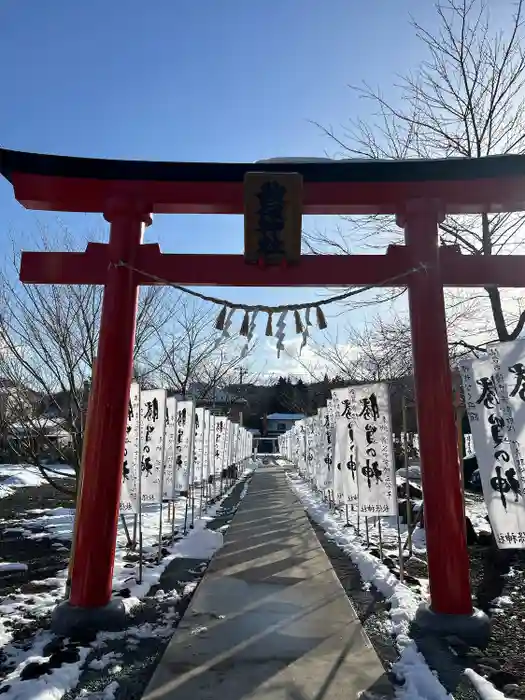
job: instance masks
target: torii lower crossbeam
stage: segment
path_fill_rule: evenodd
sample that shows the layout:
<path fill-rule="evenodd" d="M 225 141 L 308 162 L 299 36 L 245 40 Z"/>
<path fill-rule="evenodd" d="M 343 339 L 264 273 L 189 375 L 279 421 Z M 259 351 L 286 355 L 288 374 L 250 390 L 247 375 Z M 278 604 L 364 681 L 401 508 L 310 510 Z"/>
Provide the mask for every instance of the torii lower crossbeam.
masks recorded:
<path fill-rule="evenodd" d="M 302 255 L 300 265 L 263 267 L 247 265 L 243 255 L 211 254 L 162 254 L 158 244 L 146 244 L 140 246 L 136 254 L 134 267 L 141 272 L 135 274 L 136 284 L 144 285 L 173 284 L 187 286 L 290 287 L 294 286 L 309 287 L 379 286 L 407 287 L 411 275 L 423 269 L 423 265 L 406 246 L 391 246 L 386 255 Z M 25 283 L 66 284 L 105 284 L 110 258 L 109 245 L 100 243 L 89 243 L 85 252 L 26 252 L 22 253 L 20 279 Z M 466 256 L 453 249 L 439 248 L 439 274 L 442 287 L 483 287 L 490 286 L 523 287 L 525 280 L 525 255 L 489 257 L 481 256 Z"/>

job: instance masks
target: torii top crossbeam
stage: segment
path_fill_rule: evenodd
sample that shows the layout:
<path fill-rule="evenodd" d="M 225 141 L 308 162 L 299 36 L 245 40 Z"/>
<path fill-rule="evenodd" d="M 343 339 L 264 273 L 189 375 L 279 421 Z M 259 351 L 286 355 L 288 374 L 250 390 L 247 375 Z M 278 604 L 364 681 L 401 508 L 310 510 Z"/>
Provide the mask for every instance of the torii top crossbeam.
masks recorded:
<path fill-rule="evenodd" d="M 112 197 L 131 196 L 147 202 L 153 213 L 243 214 L 243 177 L 249 171 L 285 172 L 292 170 L 303 175 L 304 185 L 303 214 L 397 214 L 406 201 L 423 198 L 439 199 L 446 208 L 444 214 L 514 211 L 525 210 L 525 155 L 492 156 L 478 159 L 404 160 L 346 160 L 330 161 L 291 159 L 287 162 L 233 163 L 182 163 L 112 160 L 37 154 L 0 149 L 0 171 L 13 185 L 17 199 L 27 208 L 60 211 L 102 212 Z"/>
<path fill-rule="evenodd" d="M 178 163 L 111 160 L 36 154 L 0 149 L 0 172 L 12 183 L 17 200 L 29 209 L 76 212 L 106 212 L 111 202 L 122 199 L 135 201 L 149 213 L 243 214 L 243 178 L 248 171 L 286 172 L 292 169 L 302 175 L 304 181 L 303 214 L 403 214 L 408 204 L 416 199 L 435 203 L 443 214 L 518 211 L 525 210 L 525 155 L 494 156 L 476 159 L 345 161 L 309 161 L 291 159 L 287 162 L 237 163 Z M 157 244 L 142 246 L 135 265 L 147 274 L 138 279 L 140 284 L 153 284 L 151 275 L 176 284 L 196 285 L 279 286 L 342 286 L 352 277 L 353 285 L 382 285 L 388 278 L 397 278 L 391 286 L 405 286 L 402 273 L 417 266 L 420 261 L 404 246 L 389 250 L 387 255 L 327 256 L 302 256 L 300 266 L 262 270 L 246 265 L 242 255 L 221 255 L 219 266 L 214 256 L 161 254 Z M 90 244 L 86 253 L 48 253 L 45 261 L 40 253 L 23 253 L 21 279 L 26 282 L 47 282 L 103 284 L 108 264 L 107 245 Z M 444 286 L 523 286 L 525 258 L 521 256 L 486 258 L 482 256 L 463 256 L 456 250 L 442 249 L 440 256 L 440 279 Z"/>

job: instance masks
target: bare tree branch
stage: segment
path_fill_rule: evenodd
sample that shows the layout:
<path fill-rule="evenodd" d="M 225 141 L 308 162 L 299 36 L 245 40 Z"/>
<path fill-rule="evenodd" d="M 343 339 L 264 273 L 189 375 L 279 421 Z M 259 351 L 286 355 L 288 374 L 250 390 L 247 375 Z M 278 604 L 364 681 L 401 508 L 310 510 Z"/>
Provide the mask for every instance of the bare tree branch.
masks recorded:
<path fill-rule="evenodd" d="M 5 399 L 1 418 L 3 442 L 16 457 L 36 465 L 49 482 L 58 489 L 70 493 L 49 475 L 54 472 L 45 465 L 45 458 L 72 465 L 77 475 L 80 468 L 88 398 L 93 364 L 97 349 L 103 289 L 95 286 L 23 285 L 18 282 L 18 256 L 14 254 L 11 260 L 0 273 L 0 380 L 4 387 Z M 171 317 L 177 301 L 171 290 L 153 287 L 140 290 L 134 361 L 144 362 L 154 346 L 158 335 Z M 73 248 L 68 231 L 62 231 L 58 244 L 67 250 Z M 45 249 L 51 245 L 47 230 L 41 230 L 40 246 Z"/>
<path fill-rule="evenodd" d="M 503 7 L 489 16 L 489 7 L 485 0 L 442 0 L 435 3 L 436 18 L 427 28 L 413 19 L 412 26 L 427 55 L 414 70 L 398 79 L 396 99 L 391 101 L 379 90 L 366 85 L 350 87 L 354 92 L 373 106 L 372 120 L 353 119 L 337 133 L 330 127 L 318 126 L 336 147 L 338 157 L 395 159 L 411 157 L 457 157 L 478 158 L 496 154 L 525 153 L 525 50 L 522 43 L 524 0 L 517 0 L 510 17 Z M 508 254 L 523 246 L 524 213 L 504 213 L 492 215 L 449 216 L 441 226 L 441 244 L 458 244 L 464 253 L 478 255 Z M 309 245 L 319 250 L 330 248 L 338 252 L 347 252 L 359 245 L 378 247 L 400 240 L 400 232 L 389 217 L 344 217 L 347 225 L 342 242 L 340 230 L 335 236 L 317 231 L 309 234 Z M 506 297 L 499 290 L 487 289 L 496 335 L 501 340 L 512 340 L 522 332 L 525 322 L 522 314 L 512 323 L 504 304 Z M 369 299 L 368 303 L 377 303 L 385 296 Z"/>
<path fill-rule="evenodd" d="M 149 368 L 161 384 L 175 390 L 184 397 L 191 393 L 196 400 L 206 400 L 231 381 L 233 371 L 243 363 L 253 350 L 253 344 L 249 345 L 242 355 L 238 337 L 233 337 L 216 346 L 217 334 L 215 330 L 215 309 L 211 305 L 181 295 L 177 305 L 177 313 L 173 315 L 169 324 L 156 334 L 156 351 L 150 355 Z"/>

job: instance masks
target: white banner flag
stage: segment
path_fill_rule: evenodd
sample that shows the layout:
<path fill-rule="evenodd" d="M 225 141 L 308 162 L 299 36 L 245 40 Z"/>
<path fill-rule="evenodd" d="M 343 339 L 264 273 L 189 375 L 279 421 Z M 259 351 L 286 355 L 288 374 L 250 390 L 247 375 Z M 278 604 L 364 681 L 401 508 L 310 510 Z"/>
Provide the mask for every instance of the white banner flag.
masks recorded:
<path fill-rule="evenodd" d="M 173 497 L 188 493 L 193 469 L 191 463 L 193 451 L 194 427 L 194 405 L 192 400 L 177 401 L 176 436 L 176 450 L 174 480 L 174 492 Z"/>
<path fill-rule="evenodd" d="M 173 486 L 175 458 L 176 428 L 177 402 L 174 396 L 166 399 L 166 416 L 165 439 L 164 464 L 163 495 L 163 499 L 173 499 Z"/>
<path fill-rule="evenodd" d="M 324 467 L 326 466 L 324 462 L 322 421 L 323 422 L 325 408 L 319 408 L 314 417 L 312 434 L 313 448 L 313 467 L 314 471 L 313 476 L 316 485 L 318 489 L 324 488 Z"/>
<path fill-rule="evenodd" d="M 325 489 L 328 487 L 328 476 L 327 453 L 326 426 L 327 418 L 327 410 L 326 406 L 318 410 L 318 436 L 319 442 L 318 449 L 320 464 L 320 488 Z"/>
<path fill-rule="evenodd" d="M 304 444 L 303 435 L 301 431 L 303 421 L 297 421 L 289 432 L 292 437 L 291 442 L 291 458 L 292 462 L 299 467 L 301 460 Z"/>
<path fill-rule="evenodd" d="M 215 427 L 215 416 L 208 411 L 206 411 L 206 441 L 204 458 L 203 469 L 203 479 L 208 484 L 210 475 L 213 471 L 214 467 L 214 449 Z"/>
<path fill-rule="evenodd" d="M 164 457 L 164 440 L 166 416 L 166 390 L 149 390 L 141 392 L 140 400 L 141 412 L 141 424 L 140 428 L 141 440 L 141 503 L 160 503 Z"/>
<path fill-rule="evenodd" d="M 496 542 L 500 549 L 523 548 L 525 544 L 525 511 L 518 478 L 518 470 L 514 457 L 514 451 L 511 447 L 508 429 L 501 403 L 493 376 L 494 367 L 490 359 L 460 362 L 460 369 L 465 397 L 465 403 L 470 425 L 484 497 Z"/>
<path fill-rule="evenodd" d="M 132 383 L 130 389 L 130 394 L 128 406 L 128 419 L 126 433 L 120 501 L 120 510 L 124 513 L 137 512 L 138 488 L 138 480 L 140 457 L 139 451 L 140 435 L 140 389 L 138 383 Z"/>
<path fill-rule="evenodd" d="M 297 462 L 299 470 L 302 474 L 305 474 L 307 470 L 307 441 L 306 432 L 307 428 L 306 419 L 297 422 L 298 438 L 298 449 Z"/>
<path fill-rule="evenodd" d="M 307 419 L 306 432 L 307 454 L 307 474 L 310 479 L 315 479 L 315 443 L 316 421 L 316 416 L 312 416 Z"/>
<path fill-rule="evenodd" d="M 349 410 L 355 415 L 354 436 L 356 448 L 359 501 L 359 512 L 365 515 L 397 515 L 397 497 L 393 451 L 389 394 L 388 385 L 383 383 L 349 387 Z"/>
<path fill-rule="evenodd" d="M 209 435 L 210 429 L 211 415 L 209 411 L 205 409 L 204 414 L 204 428 L 202 442 L 203 445 L 202 454 L 201 477 L 203 482 L 207 481 L 208 474 L 209 452 Z"/>
<path fill-rule="evenodd" d="M 341 503 L 357 508 L 358 504 L 357 464 L 356 460 L 353 423 L 355 423 L 355 416 L 351 412 L 348 387 L 332 391 L 334 401 L 336 417 L 336 423 L 334 445 L 334 488 L 336 500 Z"/>
<path fill-rule="evenodd" d="M 326 405 L 323 430 L 325 443 L 325 454 L 324 461 L 326 465 L 325 478 L 325 489 L 334 490 L 334 450 L 335 428 L 335 417 L 334 398 L 329 398 Z"/>
<path fill-rule="evenodd" d="M 226 428 L 226 419 L 221 416 L 215 416 L 215 423 L 214 428 L 215 432 L 214 443 L 214 466 L 213 479 L 215 480 L 221 473 L 224 456 L 224 451 Z"/>
<path fill-rule="evenodd" d="M 501 401 L 501 412 L 506 424 L 511 447 L 518 472 L 517 476 L 520 483 L 520 496 L 523 500 L 525 492 L 525 340 L 518 340 L 511 342 L 490 344 L 487 349 L 494 368 L 494 378 L 498 395 Z"/>
<path fill-rule="evenodd" d="M 229 419 L 224 419 L 224 445 L 222 459 L 221 470 L 225 469 L 229 466 L 230 462 L 230 454 L 232 431 L 232 425 Z"/>
<path fill-rule="evenodd" d="M 202 472 L 204 453 L 205 418 L 205 409 L 201 407 L 195 409 L 194 438 L 194 482 L 200 484 L 202 479 Z"/>
<path fill-rule="evenodd" d="M 239 436 L 239 431 L 240 427 L 239 424 L 232 423 L 232 436 L 230 456 L 230 464 L 235 464 L 238 460 Z"/>

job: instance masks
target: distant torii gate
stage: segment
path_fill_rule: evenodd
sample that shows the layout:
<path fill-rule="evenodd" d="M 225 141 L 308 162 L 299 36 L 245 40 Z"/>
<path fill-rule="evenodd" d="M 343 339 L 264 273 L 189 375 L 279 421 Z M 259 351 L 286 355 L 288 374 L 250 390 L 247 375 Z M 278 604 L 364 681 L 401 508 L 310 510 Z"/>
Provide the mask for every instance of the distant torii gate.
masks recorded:
<path fill-rule="evenodd" d="M 0 149 L 0 172 L 12 183 L 17 200 L 29 209 L 78 212 L 101 212 L 110 224 L 109 244 L 90 243 L 84 253 L 23 252 L 20 277 L 24 283 L 104 285 L 97 372 L 93 398 L 96 408 L 90 430 L 76 540 L 75 559 L 69 608 L 80 618 L 86 611 L 90 619 L 110 607 L 129 387 L 131 378 L 138 285 L 152 284 L 152 278 L 133 271 L 119 262 L 177 285 L 277 286 L 380 286 L 386 279 L 397 278 L 395 286 L 408 286 L 414 360 L 432 612 L 469 617 L 472 613 L 468 561 L 462 505 L 445 318 L 443 287 L 525 286 L 525 256 L 490 257 L 462 256 L 458 249 L 439 247 L 438 225 L 446 214 L 525 210 L 525 156 L 421 161 L 312 162 L 252 164 L 167 163 L 89 159 L 24 153 Z M 243 180 L 246 172 L 299 172 L 303 178 L 303 214 L 392 214 L 405 232 L 405 246 L 391 246 L 385 255 L 302 255 L 296 265 L 263 269 L 246 263 L 243 255 L 162 254 L 157 244 L 142 245 L 143 227 L 151 223 L 151 213 L 243 214 Z"/>

